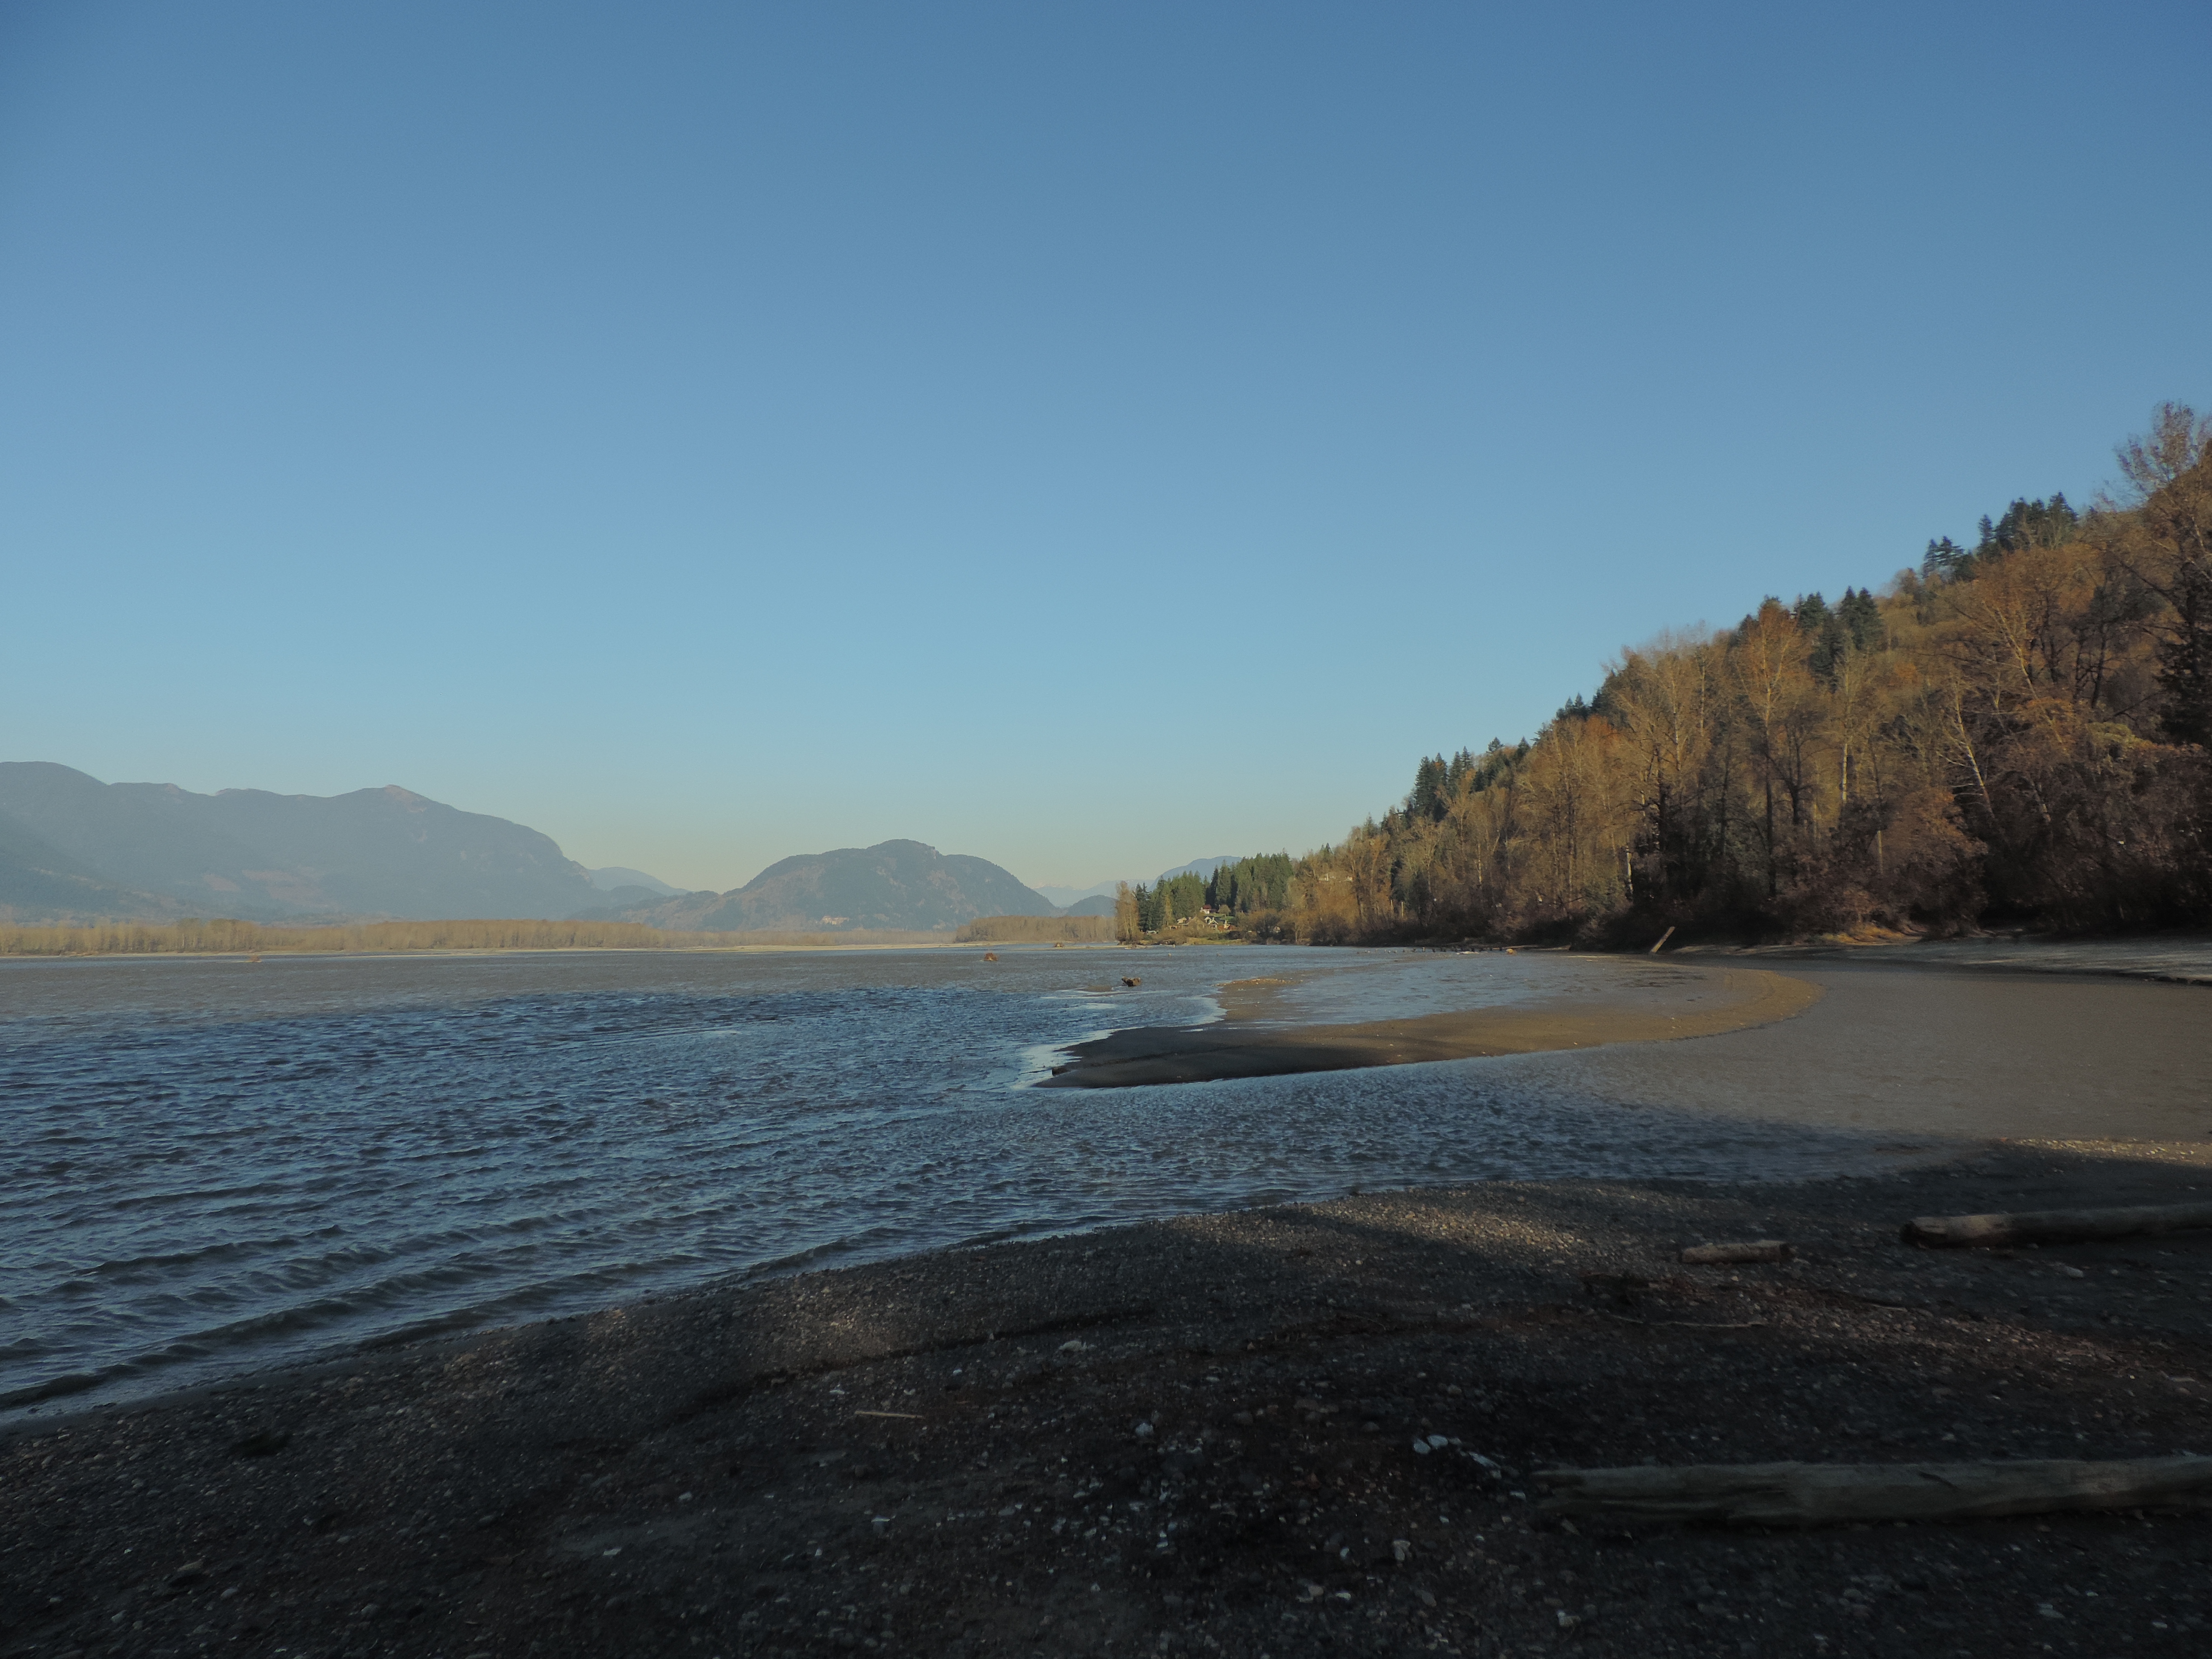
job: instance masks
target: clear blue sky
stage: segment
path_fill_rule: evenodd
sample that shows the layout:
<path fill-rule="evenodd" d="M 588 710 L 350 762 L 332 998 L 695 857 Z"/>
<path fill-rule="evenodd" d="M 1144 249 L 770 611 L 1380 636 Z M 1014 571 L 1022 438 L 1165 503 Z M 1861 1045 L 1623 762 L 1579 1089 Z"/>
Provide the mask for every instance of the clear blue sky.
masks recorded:
<path fill-rule="evenodd" d="M 1305 849 L 1404 793 L 1420 753 L 1530 733 L 1622 644 L 1801 591 L 1878 581 L 2020 493 L 2090 495 L 2160 398 L 2212 404 L 2212 9 L 2203 4 L 1735 7 L 232 4 L 0 5 L 0 758 L 60 760 L 104 778 L 324 793 L 390 782 L 546 830 L 575 858 L 726 888 L 785 854 L 907 836 L 1072 884 L 1242 850 Z"/>

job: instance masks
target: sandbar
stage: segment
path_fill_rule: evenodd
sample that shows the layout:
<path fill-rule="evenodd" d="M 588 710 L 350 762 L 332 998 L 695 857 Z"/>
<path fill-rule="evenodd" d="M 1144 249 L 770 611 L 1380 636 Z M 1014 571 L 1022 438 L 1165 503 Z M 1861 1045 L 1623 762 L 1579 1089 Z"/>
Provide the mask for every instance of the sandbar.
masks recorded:
<path fill-rule="evenodd" d="M 1661 985 L 1632 981 L 1626 963 L 1619 992 L 1595 1003 L 1582 997 L 1347 1024 L 1279 1024 L 1268 1023 L 1274 985 L 1261 981 L 1235 982 L 1223 988 L 1224 1020 L 1207 1025 L 1132 1028 L 1070 1047 L 1067 1060 L 1038 1087 L 1105 1088 L 1334 1071 L 1714 1036 L 1790 1018 L 1820 1000 L 1822 988 L 1804 980 L 1766 969 L 1673 968 Z"/>

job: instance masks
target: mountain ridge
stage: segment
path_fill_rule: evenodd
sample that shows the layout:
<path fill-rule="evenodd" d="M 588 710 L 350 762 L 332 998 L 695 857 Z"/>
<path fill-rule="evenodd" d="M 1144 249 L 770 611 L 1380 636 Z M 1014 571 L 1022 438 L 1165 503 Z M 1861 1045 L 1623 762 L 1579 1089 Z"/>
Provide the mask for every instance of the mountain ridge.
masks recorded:
<path fill-rule="evenodd" d="M 586 873 L 592 886 L 602 892 L 616 892 L 629 887 L 639 888 L 661 897 L 676 896 L 688 890 L 667 883 L 642 871 L 629 866 L 604 866 L 587 870 Z"/>
<path fill-rule="evenodd" d="M 773 864 L 742 886 L 722 893 L 702 892 L 609 911 L 606 918 L 642 922 L 672 931 L 746 932 L 948 931 L 984 915 L 1051 915 L 1056 908 L 1002 867 L 971 855 L 943 854 L 912 840 L 890 840 L 869 848 L 793 855 Z"/>
<path fill-rule="evenodd" d="M 28 847 L 7 858 L 3 881 L 18 920 L 27 911 L 158 919 L 187 913 L 257 921 L 380 916 L 420 920 L 460 916 L 564 917 L 597 898 L 585 872 L 542 833 L 493 816 L 463 811 L 393 784 L 327 798 L 234 788 L 203 795 L 168 783 L 106 783 L 57 763 L 0 763 L 0 823 L 63 855 L 75 867 L 76 895 L 55 890 L 53 861 Z"/>
<path fill-rule="evenodd" d="M 1103 880 L 1083 889 L 1056 884 L 1034 885 L 1033 890 L 1054 903 L 1060 915 L 1112 914 L 1110 901 L 1121 885 L 1139 886 L 1135 878 Z M 1196 860 L 1163 872 L 1147 885 L 1156 885 L 1183 874 L 1194 874 L 1209 878 L 1220 867 L 1238 862 L 1242 855 L 1223 855 Z M 1109 901 L 1105 908 L 1078 908 L 1099 896 Z"/>
<path fill-rule="evenodd" d="M 110 921 L 171 921 L 190 915 L 263 922 L 489 919 L 638 921 L 678 931 L 949 931 L 985 915 L 1051 915 L 1056 908 L 998 865 L 906 840 L 784 858 L 728 893 L 684 892 L 628 866 L 586 871 L 541 832 L 503 818 L 462 811 L 393 784 L 325 798 L 232 788 L 202 795 L 172 784 L 108 783 L 53 762 L 0 763 L 0 921 L 27 925 Z"/>

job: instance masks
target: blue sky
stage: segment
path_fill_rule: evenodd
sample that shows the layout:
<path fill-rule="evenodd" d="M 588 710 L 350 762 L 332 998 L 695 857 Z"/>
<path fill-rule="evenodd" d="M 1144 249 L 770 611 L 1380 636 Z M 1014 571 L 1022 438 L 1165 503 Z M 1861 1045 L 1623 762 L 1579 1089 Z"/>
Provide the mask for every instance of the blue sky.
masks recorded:
<path fill-rule="evenodd" d="M 908 836 L 1074 885 L 1224 852 L 1310 848 L 1404 793 L 1419 754 L 1530 733 L 1624 644 L 1801 591 L 1878 581 L 2020 493 L 2091 495 L 2160 398 L 2212 405 L 2210 8 L 2190 3 L 2056 7 L 879 6 L 233 5 L 202 4 L 0 7 L 0 758 L 58 760 L 106 778 L 324 793 L 390 782 L 546 830 L 574 857 L 727 888 L 785 854 Z"/>

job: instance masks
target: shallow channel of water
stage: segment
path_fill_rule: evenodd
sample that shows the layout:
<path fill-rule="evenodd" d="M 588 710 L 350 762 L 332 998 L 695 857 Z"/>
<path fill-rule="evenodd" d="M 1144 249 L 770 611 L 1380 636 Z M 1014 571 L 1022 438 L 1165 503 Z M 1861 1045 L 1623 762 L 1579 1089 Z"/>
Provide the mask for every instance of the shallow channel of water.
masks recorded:
<path fill-rule="evenodd" d="M 1224 978 L 1283 977 L 1276 1017 L 1344 1021 L 1554 996 L 1596 997 L 1640 975 L 1692 970 L 1614 958 L 1255 949 L 1103 950 L 757 954 L 586 953 L 477 957 L 0 963 L 0 1410 L 59 1409 L 422 1332 L 569 1313 L 720 1277 L 1391 1185 L 1565 1176 L 1797 1176 L 1868 1169 L 1997 1133 L 2205 1133 L 2212 1006 L 2193 988 L 1822 963 L 1769 964 L 1822 981 L 1831 995 L 1800 1020 L 1712 1039 L 1380 1070 L 1107 1091 L 1034 1091 L 1057 1046 L 1120 1025 L 1214 1018 Z"/>

